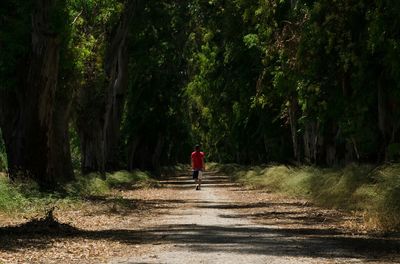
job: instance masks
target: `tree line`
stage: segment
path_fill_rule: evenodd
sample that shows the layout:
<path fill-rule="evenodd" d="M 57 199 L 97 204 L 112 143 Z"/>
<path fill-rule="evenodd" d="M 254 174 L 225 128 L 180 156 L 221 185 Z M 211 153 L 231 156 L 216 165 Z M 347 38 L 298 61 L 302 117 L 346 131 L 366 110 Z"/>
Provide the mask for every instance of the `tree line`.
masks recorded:
<path fill-rule="evenodd" d="M 0 166 L 6 168 L 12 178 L 24 173 L 46 188 L 74 179 L 74 169 L 80 169 L 83 173 L 141 169 L 159 173 L 161 166 L 186 161 L 194 143 L 201 143 L 210 161 L 243 163 L 293 162 L 332 166 L 355 162 L 379 163 L 398 160 L 400 152 L 400 88 L 400 38 L 399 22 L 400 2 L 392 0 L 267 0 L 208 0 L 169 1 L 117 0 L 3 0 L 0 6 Z"/>

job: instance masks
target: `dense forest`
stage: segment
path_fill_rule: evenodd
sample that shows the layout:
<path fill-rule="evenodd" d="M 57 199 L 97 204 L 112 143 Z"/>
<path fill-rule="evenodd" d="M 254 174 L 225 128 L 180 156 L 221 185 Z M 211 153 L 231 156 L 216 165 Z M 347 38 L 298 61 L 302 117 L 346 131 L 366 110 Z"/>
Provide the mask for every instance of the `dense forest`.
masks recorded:
<path fill-rule="evenodd" d="M 189 0 L 185 1 L 173 0 L 145 1 L 141 0 L 1 0 L 0 8 L 0 170 L 7 170 L 11 178 L 26 174 L 46 188 L 72 180 L 77 169 L 85 173 L 140 169 L 159 173 L 161 166 L 187 162 L 194 144 L 200 143 L 207 154 L 207 159 L 223 163 L 266 164 L 270 162 L 340 166 L 353 162 L 378 164 L 400 160 L 400 16 L 400 1 L 390 0 L 230 0 Z"/>

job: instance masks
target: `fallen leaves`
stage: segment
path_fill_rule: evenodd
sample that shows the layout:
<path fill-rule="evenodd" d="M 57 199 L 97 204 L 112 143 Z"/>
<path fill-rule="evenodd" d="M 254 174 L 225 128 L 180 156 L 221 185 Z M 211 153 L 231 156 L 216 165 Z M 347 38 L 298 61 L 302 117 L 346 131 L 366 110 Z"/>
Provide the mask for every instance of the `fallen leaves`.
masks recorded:
<path fill-rule="evenodd" d="M 144 243 L 138 231 L 152 225 L 163 215 L 168 213 L 171 208 L 178 206 L 175 202 L 177 190 L 159 188 L 155 189 L 143 189 L 118 191 L 107 197 L 99 197 L 82 202 L 77 207 L 71 206 L 53 210 L 51 218 L 47 217 L 27 220 L 24 216 L 16 216 L 0 215 L 1 230 L 2 234 L 0 244 L 0 263 L 84 263 L 105 263 L 111 259 L 144 254 L 149 251 L 152 245 Z M 12 230 L 8 234 L 6 230 Z"/>

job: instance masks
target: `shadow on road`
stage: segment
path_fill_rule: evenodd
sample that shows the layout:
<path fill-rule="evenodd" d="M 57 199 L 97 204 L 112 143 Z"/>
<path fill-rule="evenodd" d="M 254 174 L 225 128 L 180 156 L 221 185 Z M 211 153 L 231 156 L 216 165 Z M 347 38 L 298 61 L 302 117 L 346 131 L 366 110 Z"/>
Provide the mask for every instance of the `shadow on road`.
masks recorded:
<path fill-rule="evenodd" d="M 80 238 L 94 240 L 107 240 L 130 244 L 171 244 L 178 246 L 190 247 L 192 251 L 209 252 L 233 252 L 247 254 L 258 254 L 276 256 L 339 258 L 362 258 L 366 260 L 380 258 L 399 254 L 400 243 L 398 239 L 356 237 L 346 236 L 335 230 L 323 230 L 310 228 L 306 229 L 284 229 L 271 227 L 251 226 L 243 226 L 227 227 L 203 225 L 174 225 L 160 226 L 154 229 L 135 231 L 137 230 L 107 230 L 95 231 L 81 230 L 65 224 L 54 224 L 49 227 L 49 223 L 44 222 L 42 228 L 38 222 L 34 229 L 29 225 L 5 228 L 0 229 L 1 240 L 0 245 L 1 250 L 15 251 L 21 248 L 45 248 L 50 246 L 53 239 L 68 238 Z"/>
<path fill-rule="evenodd" d="M 49 248 L 54 239 L 77 238 L 114 241 L 130 244 L 162 244 L 189 247 L 192 251 L 203 252 L 233 252 L 245 254 L 255 254 L 277 256 L 337 258 L 359 258 L 367 260 L 396 256 L 400 255 L 400 237 L 379 237 L 353 236 L 343 233 L 339 230 L 307 227 L 297 228 L 284 228 L 276 226 L 246 225 L 223 226 L 209 225 L 187 225 L 181 224 L 157 226 L 153 228 L 142 230 L 116 229 L 93 231 L 78 229 L 69 225 L 59 223 L 55 220 L 44 219 L 35 223 L 29 222 L 20 226 L 0 228 L 0 250 L 16 251 L 22 248 Z M 249 216 L 244 214 L 235 214 L 234 210 L 244 208 L 265 208 L 281 204 L 270 202 L 241 204 L 226 202 L 213 202 L 193 199 L 186 201 L 177 199 L 169 202 L 179 203 L 191 203 L 194 208 L 224 209 L 219 217 L 232 218 L 243 218 Z M 283 212 L 261 212 L 257 217 L 274 217 L 291 218 L 296 221 L 305 220 L 314 223 L 323 220 L 317 216 L 304 216 L 291 211 Z M 187 177 L 182 177 L 163 181 L 164 187 L 173 188 L 179 186 L 192 188 L 193 182 Z M 205 188 L 215 188 L 225 186 L 232 186 L 228 177 L 209 177 L 206 181 Z M 285 202 L 280 205 L 297 207 L 303 204 Z M 162 201 L 148 201 L 158 203 Z M 133 201 L 126 201 L 128 204 Z M 166 205 L 169 201 L 164 201 Z"/>
<path fill-rule="evenodd" d="M 187 174 L 172 177 L 168 179 L 164 179 L 160 181 L 163 187 L 174 189 L 190 189 L 194 188 L 195 184 L 194 180 L 192 179 L 191 172 L 187 172 Z M 232 182 L 230 177 L 226 176 L 215 175 L 214 172 L 206 172 L 203 177 L 202 182 L 203 187 L 212 188 L 221 188 L 226 187 L 224 188 L 235 186 L 236 184 Z"/>

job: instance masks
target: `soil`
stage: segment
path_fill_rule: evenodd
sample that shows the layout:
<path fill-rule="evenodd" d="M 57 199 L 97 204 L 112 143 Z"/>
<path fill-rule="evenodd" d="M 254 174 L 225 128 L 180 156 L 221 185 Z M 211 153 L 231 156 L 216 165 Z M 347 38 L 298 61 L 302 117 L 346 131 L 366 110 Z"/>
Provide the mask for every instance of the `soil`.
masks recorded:
<path fill-rule="evenodd" d="M 230 182 L 228 177 L 209 172 L 205 177 L 201 190 L 196 191 L 193 182 L 187 174 L 162 181 L 163 188 L 139 190 L 121 190 L 109 197 L 94 197 L 78 210 L 55 210 L 52 215 L 34 221 L 16 222 L 5 218 L 3 226 L 0 230 L 0 262 L 9 263 L 195 263 L 400 263 L 400 237 L 395 234 L 378 235 L 362 231 L 358 226 L 362 221 L 351 215 L 333 210 L 326 210 L 313 206 L 305 200 L 290 199 L 260 190 L 249 190 Z"/>

